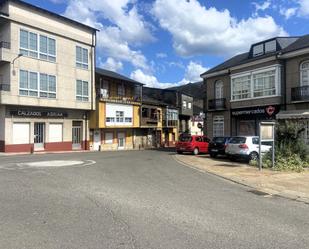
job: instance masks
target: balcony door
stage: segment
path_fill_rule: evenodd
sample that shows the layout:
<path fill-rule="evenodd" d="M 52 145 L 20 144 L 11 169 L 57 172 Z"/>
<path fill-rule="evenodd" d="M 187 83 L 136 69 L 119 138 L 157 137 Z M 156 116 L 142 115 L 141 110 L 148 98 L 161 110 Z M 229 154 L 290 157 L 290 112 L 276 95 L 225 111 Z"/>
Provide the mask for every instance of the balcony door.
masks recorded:
<path fill-rule="evenodd" d="M 220 80 L 219 80 L 215 82 L 215 99 L 222 99 L 223 97 L 223 82 Z"/>

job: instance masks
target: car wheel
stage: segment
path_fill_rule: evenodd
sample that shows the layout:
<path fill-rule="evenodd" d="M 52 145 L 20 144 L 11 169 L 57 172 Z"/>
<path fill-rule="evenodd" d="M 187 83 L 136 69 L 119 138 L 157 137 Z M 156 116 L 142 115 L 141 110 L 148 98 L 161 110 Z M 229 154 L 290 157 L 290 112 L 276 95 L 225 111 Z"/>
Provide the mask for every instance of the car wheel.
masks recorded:
<path fill-rule="evenodd" d="M 251 152 L 249 155 L 249 161 L 257 161 L 259 158 L 259 156 L 257 152 Z"/>
<path fill-rule="evenodd" d="M 217 154 L 215 153 L 210 153 L 210 157 L 212 158 L 216 158 L 217 156 Z"/>
<path fill-rule="evenodd" d="M 196 147 L 193 151 L 194 156 L 195 155 L 198 155 L 199 153 L 199 149 L 197 148 Z"/>
<path fill-rule="evenodd" d="M 177 151 L 177 154 L 183 154 L 183 152 L 181 151 Z"/>

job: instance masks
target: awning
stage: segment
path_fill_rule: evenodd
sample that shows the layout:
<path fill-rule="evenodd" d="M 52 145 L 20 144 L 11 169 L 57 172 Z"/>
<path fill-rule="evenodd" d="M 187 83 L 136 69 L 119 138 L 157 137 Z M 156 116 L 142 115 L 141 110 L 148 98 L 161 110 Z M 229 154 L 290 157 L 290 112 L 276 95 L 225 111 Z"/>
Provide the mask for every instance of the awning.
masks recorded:
<path fill-rule="evenodd" d="M 276 116 L 277 119 L 309 119 L 309 110 L 291 110 L 287 111 L 280 111 Z"/>

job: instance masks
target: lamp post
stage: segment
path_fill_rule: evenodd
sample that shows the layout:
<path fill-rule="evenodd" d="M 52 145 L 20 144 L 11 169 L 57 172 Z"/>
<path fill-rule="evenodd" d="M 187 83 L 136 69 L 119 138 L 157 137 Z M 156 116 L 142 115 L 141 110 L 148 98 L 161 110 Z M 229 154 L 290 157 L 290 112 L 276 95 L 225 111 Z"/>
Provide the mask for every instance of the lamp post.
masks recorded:
<path fill-rule="evenodd" d="M 23 56 L 23 54 L 19 53 L 13 60 L 11 63 L 13 66 L 13 68 L 12 73 L 14 77 L 16 74 L 14 67 L 14 64 L 17 59 Z"/>

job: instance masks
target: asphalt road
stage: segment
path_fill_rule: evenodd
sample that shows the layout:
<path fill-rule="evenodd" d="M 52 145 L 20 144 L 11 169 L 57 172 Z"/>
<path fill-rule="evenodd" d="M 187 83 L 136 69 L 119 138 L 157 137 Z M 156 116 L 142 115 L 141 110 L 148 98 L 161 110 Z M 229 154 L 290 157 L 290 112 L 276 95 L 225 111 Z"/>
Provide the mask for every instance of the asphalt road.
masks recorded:
<path fill-rule="evenodd" d="M 277 197 L 266 197 L 253 194 L 250 189 L 193 169 L 177 163 L 170 152 L 144 151 L 124 152 L 94 153 L 81 153 L 0 157 L 0 248 L 7 249 L 110 249 L 136 248 L 147 249 L 192 249 L 224 248 L 231 249 L 269 248 L 309 249 L 309 205 Z M 50 161 L 53 160 L 84 160 L 86 165 L 80 165 L 61 167 L 48 167 L 42 163 L 28 166 L 26 162 Z"/>

